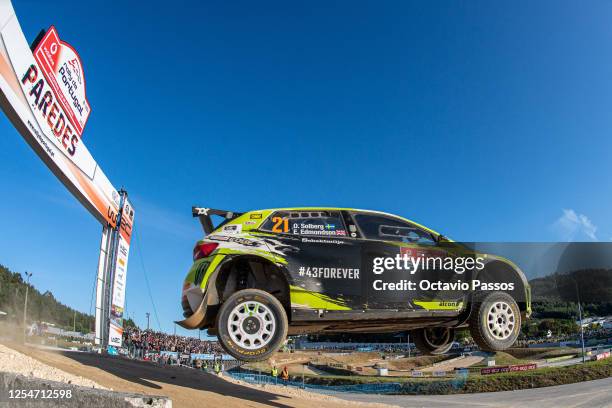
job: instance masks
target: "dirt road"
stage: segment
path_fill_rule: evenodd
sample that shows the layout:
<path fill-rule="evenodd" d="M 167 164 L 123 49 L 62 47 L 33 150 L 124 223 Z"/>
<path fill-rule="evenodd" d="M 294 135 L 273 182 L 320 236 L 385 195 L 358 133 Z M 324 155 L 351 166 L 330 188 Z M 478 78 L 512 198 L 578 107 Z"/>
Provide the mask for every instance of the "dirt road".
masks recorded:
<path fill-rule="evenodd" d="M 332 397 L 289 389 L 285 393 L 283 387 L 278 387 L 263 389 L 236 384 L 200 371 L 177 367 L 161 367 L 151 363 L 85 353 L 48 351 L 16 344 L 6 345 L 41 362 L 69 373 L 81 376 L 113 390 L 119 391 L 168 396 L 172 399 L 174 407 L 188 408 L 216 407 L 220 408 L 239 407 L 285 407 L 310 408 L 315 404 L 321 404 L 333 408 L 363 406 L 357 402 L 350 402 Z M 367 404 L 368 407 L 381 407 L 383 404 Z"/>
<path fill-rule="evenodd" d="M 482 361 L 485 358 L 481 356 L 467 356 L 467 357 L 456 359 L 452 359 L 447 362 L 441 362 L 434 366 L 425 367 L 419 370 L 426 372 L 441 371 L 445 371 L 452 372 L 456 368 L 462 368 L 469 367 Z"/>

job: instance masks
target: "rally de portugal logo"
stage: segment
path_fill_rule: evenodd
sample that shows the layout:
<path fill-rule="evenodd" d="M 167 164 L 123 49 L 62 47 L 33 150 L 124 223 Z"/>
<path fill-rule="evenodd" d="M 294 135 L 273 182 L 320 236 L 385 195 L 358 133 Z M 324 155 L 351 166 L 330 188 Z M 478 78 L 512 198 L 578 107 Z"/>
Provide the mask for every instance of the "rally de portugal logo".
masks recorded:
<path fill-rule="evenodd" d="M 85 81 L 82 63 L 76 51 L 68 44 L 60 40 L 56 28 L 52 25 L 37 45 L 33 54 L 45 78 L 55 94 L 62 109 L 67 115 L 70 122 L 79 138 L 82 136 L 83 130 L 90 114 L 91 108 L 86 97 Z"/>

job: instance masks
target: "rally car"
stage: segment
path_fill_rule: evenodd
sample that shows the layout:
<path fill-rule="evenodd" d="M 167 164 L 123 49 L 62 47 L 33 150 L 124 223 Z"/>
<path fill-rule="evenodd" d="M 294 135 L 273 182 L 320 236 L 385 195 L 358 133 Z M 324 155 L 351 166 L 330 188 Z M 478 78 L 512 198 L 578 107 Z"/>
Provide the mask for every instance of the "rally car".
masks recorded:
<path fill-rule="evenodd" d="M 510 261 L 497 256 L 477 253 L 466 244 L 459 244 L 434 231 L 405 218 L 381 212 L 340 208 L 290 208 L 250 211 L 245 213 L 194 207 L 193 216 L 199 218 L 206 236 L 197 242 L 193 251 L 193 264 L 184 282 L 182 293 L 182 306 L 185 319 L 176 323 L 188 329 L 207 329 L 209 334 L 216 335 L 226 351 L 241 361 L 258 361 L 266 359 L 286 341 L 287 335 L 349 332 L 362 333 L 409 332 L 418 349 L 425 354 L 443 354 L 451 348 L 456 328 L 468 327 L 475 341 L 483 350 L 496 351 L 510 347 L 518 337 L 521 321 L 531 314 L 530 289 L 523 272 Z"/>

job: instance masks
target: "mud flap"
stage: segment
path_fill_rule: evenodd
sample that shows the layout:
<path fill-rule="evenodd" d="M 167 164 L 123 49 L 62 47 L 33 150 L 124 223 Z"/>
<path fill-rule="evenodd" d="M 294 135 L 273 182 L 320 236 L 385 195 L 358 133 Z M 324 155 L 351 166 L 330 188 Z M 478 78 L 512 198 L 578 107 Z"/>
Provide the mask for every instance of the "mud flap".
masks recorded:
<path fill-rule="evenodd" d="M 175 323 L 182 327 L 186 329 L 197 329 L 202 327 L 205 322 L 206 313 L 207 307 L 207 296 L 205 296 L 200 304 L 193 314 L 189 317 L 181 321 L 175 321 Z"/>

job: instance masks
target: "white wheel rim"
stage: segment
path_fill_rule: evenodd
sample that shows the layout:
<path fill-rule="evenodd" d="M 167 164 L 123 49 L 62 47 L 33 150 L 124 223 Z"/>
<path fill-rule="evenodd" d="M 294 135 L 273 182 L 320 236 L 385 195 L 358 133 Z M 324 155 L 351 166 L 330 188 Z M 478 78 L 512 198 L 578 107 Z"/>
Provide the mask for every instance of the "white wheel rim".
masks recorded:
<path fill-rule="evenodd" d="M 228 317 L 228 329 L 230 337 L 236 344 L 245 349 L 252 350 L 260 349 L 266 345 L 272 340 L 276 327 L 275 317 L 270 308 L 259 302 L 255 301 L 247 301 L 239 304 L 233 308 Z"/>
<path fill-rule="evenodd" d="M 513 333 L 517 324 L 515 313 L 511 306 L 507 302 L 498 301 L 491 306 L 487 314 L 487 327 L 491 335 L 498 340 L 504 340 L 509 338 Z"/>

